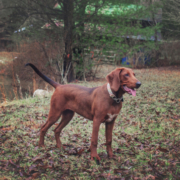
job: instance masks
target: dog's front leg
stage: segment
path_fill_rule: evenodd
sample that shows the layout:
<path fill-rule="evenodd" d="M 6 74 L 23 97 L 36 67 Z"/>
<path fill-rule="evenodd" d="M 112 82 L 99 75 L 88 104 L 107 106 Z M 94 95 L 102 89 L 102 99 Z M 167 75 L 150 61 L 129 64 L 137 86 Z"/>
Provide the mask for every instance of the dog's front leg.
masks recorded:
<path fill-rule="evenodd" d="M 92 161 L 95 157 L 96 159 L 96 160 L 100 161 L 100 158 L 97 153 L 98 136 L 99 128 L 101 123 L 100 119 L 94 118 L 93 121 L 93 128 L 92 132 L 91 145 L 91 149 L 90 147 L 91 151 L 91 159 Z"/>
<path fill-rule="evenodd" d="M 114 156 L 113 153 L 111 145 L 112 143 L 112 133 L 115 121 L 115 119 L 114 119 L 110 122 L 106 122 L 106 133 L 105 131 L 106 137 L 106 143 L 107 151 L 109 158 L 112 158 Z"/>

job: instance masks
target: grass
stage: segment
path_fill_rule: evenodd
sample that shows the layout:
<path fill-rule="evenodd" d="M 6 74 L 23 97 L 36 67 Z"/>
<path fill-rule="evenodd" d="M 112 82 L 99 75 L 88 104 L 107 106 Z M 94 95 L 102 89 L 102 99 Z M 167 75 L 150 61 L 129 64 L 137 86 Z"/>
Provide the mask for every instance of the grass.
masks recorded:
<path fill-rule="evenodd" d="M 57 126 L 58 122 L 50 128 L 46 135 L 45 142 L 46 148 L 38 148 L 39 133 L 39 129 L 46 121 L 49 109 L 50 97 L 42 99 L 32 98 L 12 102 L 5 106 L 1 107 L 0 112 L 0 177 L 7 179 L 108 179 L 133 179 L 137 180 L 146 179 L 180 179 L 180 124 L 180 71 L 171 69 L 162 70 L 153 69 L 149 70 L 136 70 L 135 73 L 138 79 L 142 82 L 142 86 L 137 92 L 137 96 L 133 97 L 126 94 L 124 97 L 123 107 L 117 119 L 113 132 L 113 141 L 112 146 L 116 159 L 108 159 L 106 152 L 106 148 L 103 144 L 105 141 L 105 128 L 104 124 L 101 125 L 99 133 L 98 150 L 101 160 L 100 165 L 97 165 L 95 161 L 90 161 L 90 156 L 89 149 L 92 130 L 92 122 L 87 120 L 77 114 L 62 132 L 61 137 L 65 150 L 61 151 L 55 147 L 55 142 L 53 130 Z M 93 87 L 103 84 L 105 82 L 91 82 L 87 83 L 82 83 L 82 85 Z"/>

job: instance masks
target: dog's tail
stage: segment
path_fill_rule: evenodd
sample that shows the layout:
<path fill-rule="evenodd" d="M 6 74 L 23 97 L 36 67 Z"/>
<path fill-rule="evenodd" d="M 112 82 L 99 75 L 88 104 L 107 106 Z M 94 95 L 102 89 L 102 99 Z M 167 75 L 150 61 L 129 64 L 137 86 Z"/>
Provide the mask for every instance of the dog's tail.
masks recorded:
<path fill-rule="evenodd" d="M 33 64 L 29 63 L 28 63 L 24 66 L 31 66 L 34 71 L 44 80 L 55 88 L 61 84 L 59 84 L 57 83 L 52 80 L 40 72 Z"/>

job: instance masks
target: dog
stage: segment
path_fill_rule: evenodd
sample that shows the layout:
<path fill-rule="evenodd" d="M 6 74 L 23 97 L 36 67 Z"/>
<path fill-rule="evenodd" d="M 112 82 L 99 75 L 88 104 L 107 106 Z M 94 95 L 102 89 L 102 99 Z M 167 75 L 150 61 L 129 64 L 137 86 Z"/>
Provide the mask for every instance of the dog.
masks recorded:
<path fill-rule="evenodd" d="M 140 87 L 141 83 L 135 76 L 132 69 L 123 67 L 117 68 L 110 73 L 106 77 L 107 83 L 99 87 L 89 88 L 77 85 L 70 84 L 66 85 L 62 85 L 57 83 L 53 81 L 43 74 L 31 63 L 28 63 L 24 66 L 29 66 L 44 80 L 55 88 L 55 90 L 51 98 L 50 109 L 47 121 L 42 127 L 40 131 L 40 135 L 39 146 L 44 146 L 44 137 L 48 129 L 61 117 L 62 117 L 60 122 L 54 130 L 57 148 L 62 149 L 62 144 L 60 140 L 60 134 L 62 130 L 70 121 L 73 117 L 75 112 L 85 118 L 93 121 L 93 126 L 92 133 L 90 151 L 91 149 L 91 160 L 95 159 L 99 161 L 101 160 L 97 153 L 98 136 L 99 128 L 101 123 L 105 123 L 106 147 L 109 158 L 113 158 L 114 156 L 111 145 L 112 143 L 112 133 L 115 120 L 119 113 L 122 107 L 123 98 L 123 94 L 127 93 L 131 95 L 136 96 L 136 89 Z"/>

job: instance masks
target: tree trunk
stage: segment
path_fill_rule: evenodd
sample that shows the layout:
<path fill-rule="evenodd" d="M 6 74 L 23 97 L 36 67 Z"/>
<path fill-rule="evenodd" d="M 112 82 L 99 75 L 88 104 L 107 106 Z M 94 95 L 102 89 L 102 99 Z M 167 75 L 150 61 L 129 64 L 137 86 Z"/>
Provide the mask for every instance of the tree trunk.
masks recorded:
<path fill-rule="evenodd" d="M 73 0 L 65 0 L 63 1 L 64 17 L 64 39 L 65 47 L 64 64 L 64 77 L 67 73 L 67 81 L 69 82 L 74 80 L 74 76 L 73 78 L 74 72 L 72 58 L 72 52 L 73 34 L 73 11 L 74 9 Z"/>

